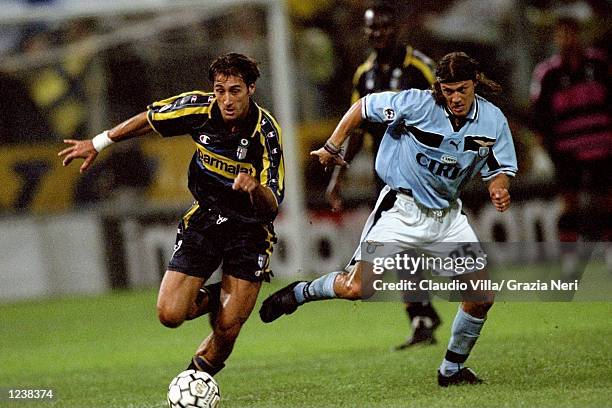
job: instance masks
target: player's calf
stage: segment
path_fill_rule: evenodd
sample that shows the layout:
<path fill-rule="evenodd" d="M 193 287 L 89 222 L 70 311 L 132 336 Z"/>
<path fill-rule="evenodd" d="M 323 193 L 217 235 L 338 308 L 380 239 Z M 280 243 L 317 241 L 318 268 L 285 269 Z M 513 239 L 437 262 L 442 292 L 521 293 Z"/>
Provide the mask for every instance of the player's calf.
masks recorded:
<path fill-rule="evenodd" d="M 451 337 L 449 341 L 446 354 L 439 368 L 439 383 L 443 386 L 440 382 L 440 376 L 449 378 L 457 375 L 462 376 L 471 374 L 464 371 L 464 364 L 468 357 L 479 336 L 486 319 L 486 311 L 492 306 L 492 300 L 489 302 L 465 302 L 459 307 L 451 328 Z M 477 317 L 471 314 L 477 312 L 482 317 Z"/>
<path fill-rule="evenodd" d="M 229 316 L 225 315 L 216 319 L 213 327 L 213 331 L 204 341 L 189 364 L 187 368 L 206 372 L 213 376 L 226 366 L 224 363 L 230 355 L 233 349 L 234 345 L 244 323 L 248 317 L 236 316 Z"/>
<path fill-rule="evenodd" d="M 216 315 L 219 313 L 221 289 L 221 281 L 213 284 L 203 286 L 200 290 L 190 311 L 187 317 L 187 320 L 191 320 L 208 313 L 210 313 L 211 319 L 211 325 L 216 319 Z"/>

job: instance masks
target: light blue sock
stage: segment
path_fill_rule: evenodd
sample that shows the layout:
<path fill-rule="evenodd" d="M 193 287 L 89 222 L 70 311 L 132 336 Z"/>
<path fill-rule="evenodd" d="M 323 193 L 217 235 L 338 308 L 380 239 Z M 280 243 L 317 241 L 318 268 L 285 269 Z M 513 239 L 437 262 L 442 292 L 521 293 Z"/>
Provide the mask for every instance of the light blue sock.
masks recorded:
<path fill-rule="evenodd" d="M 333 287 L 336 276 L 342 272 L 336 271 L 338 272 L 332 272 L 316 279 L 310 282 L 302 282 L 295 286 L 294 291 L 298 304 L 302 304 L 308 301 L 310 301 L 335 298 L 336 296 Z"/>
<path fill-rule="evenodd" d="M 451 334 L 446 355 L 441 364 L 439 369 L 442 375 L 449 376 L 453 375 L 461 369 L 463 365 L 480 334 L 482 328 L 486 319 L 482 319 L 474 317 L 462 310 L 461 305 L 458 310 L 452 325 Z"/>

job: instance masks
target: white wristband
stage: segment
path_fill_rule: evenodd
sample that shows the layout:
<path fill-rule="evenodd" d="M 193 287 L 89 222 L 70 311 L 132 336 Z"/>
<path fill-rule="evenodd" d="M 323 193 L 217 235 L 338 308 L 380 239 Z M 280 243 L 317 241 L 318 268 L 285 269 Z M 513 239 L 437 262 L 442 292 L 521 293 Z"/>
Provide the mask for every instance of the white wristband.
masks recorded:
<path fill-rule="evenodd" d="M 115 142 L 108 137 L 109 131 L 107 130 L 95 136 L 92 140 L 93 145 L 94 149 L 98 152 L 100 152 L 107 147 L 114 143 Z"/>

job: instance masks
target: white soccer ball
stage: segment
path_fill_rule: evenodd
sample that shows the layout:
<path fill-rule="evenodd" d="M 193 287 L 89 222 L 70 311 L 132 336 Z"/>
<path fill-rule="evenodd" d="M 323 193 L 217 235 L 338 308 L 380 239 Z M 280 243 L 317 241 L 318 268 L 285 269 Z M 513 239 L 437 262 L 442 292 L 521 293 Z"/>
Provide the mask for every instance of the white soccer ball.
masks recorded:
<path fill-rule="evenodd" d="M 167 399 L 169 408 L 214 408 L 218 407 L 220 399 L 220 394 L 218 385 L 214 379 L 208 374 L 204 372 L 189 369 L 178 374 L 171 382 L 168 390 Z"/>

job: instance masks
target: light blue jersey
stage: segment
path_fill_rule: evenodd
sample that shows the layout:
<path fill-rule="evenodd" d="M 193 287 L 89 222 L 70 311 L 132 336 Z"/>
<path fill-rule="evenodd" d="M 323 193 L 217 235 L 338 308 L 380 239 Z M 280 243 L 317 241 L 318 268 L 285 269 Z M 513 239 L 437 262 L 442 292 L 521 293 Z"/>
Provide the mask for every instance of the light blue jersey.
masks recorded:
<path fill-rule="evenodd" d="M 454 129 L 449 112 L 445 107 L 435 102 L 431 91 L 411 89 L 399 92 L 385 92 L 367 95 L 363 98 L 362 117 L 367 121 L 384 123 L 388 125 L 377 155 L 375 168 L 380 178 L 393 189 L 410 189 L 416 201 L 429 208 L 440 209 L 449 207 L 457 198 L 463 186 L 479 172 L 485 181 L 501 173 L 513 176 L 517 173 L 517 163 L 515 151 L 507 120 L 499 108 L 477 95 L 464 124 L 460 129 Z"/>

